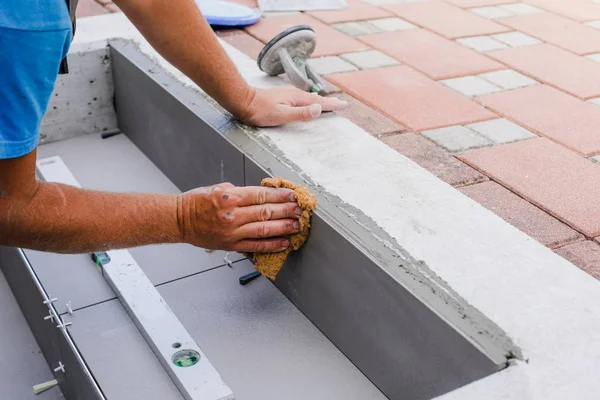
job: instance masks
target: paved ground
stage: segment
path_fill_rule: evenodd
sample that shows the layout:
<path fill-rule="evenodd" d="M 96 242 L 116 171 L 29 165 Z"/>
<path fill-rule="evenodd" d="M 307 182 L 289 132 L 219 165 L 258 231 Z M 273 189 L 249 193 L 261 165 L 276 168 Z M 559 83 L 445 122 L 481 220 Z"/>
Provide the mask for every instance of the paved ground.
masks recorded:
<path fill-rule="evenodd" d="M 341 114 L 383 141 L 600 280 L 600 164 L 600 112 L 600 0 L 426 0 L 348 0 L 349 9 L 338 11 L 275 14 L 244 30 L 220 30 L 219 36 L 254 59 L 263 45 L 276 34 L 292 25 L 308 24 L 317 32 L 318 44 L 312 63 L 338 90 L 338 96 L 348 99 L 351 106 Z M 104 0 L 81 0 L 78 15 L 83 16 L 119 11 L 113 4 Z M 255 0 L 235 0 L 241 4 L 256 6 Z"/>

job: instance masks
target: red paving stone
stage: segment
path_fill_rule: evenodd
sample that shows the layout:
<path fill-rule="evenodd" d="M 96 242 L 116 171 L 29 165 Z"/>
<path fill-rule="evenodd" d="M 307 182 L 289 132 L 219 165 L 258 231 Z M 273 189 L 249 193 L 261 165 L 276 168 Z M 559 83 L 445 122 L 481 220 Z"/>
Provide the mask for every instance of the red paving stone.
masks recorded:
<path fill-rule="evenodd" d="M 327 78 L 333 83 L 375 109 L 380 110 L 388 116 L 406 126 L 413 131 L 419 131 L 491 119 L 496 116 L 481 106 L 407 66 L 397 66 L 331 75 Z"/>
<path fill-rule="evenodd" d="M 358 38 L 371 46 L 389 55 L 437 80 L 469 75 L 504 69 L 503 65 L 483 55 L 436 34 L 423 29 L 398 32 L 390 32 L 363 36 Z"/>
<path fill-rule="evenodd" d="M 488 108 L 520 124 L 541 135 L 549 138 L 587 156 L 600 153 L 600 107 L 582 101 L 562 92 L 544 85 L 539 85 L 483 96 L 476 99 Z"/>
<path fill-rule="evenodd" d="M 583 241 L 564 246 L 554 251 L 555 252 L 595 278 L 600 280 L 600 245 L 591 241 Z"/>
<path fill-rule="evenodd" d="M 264 45 L 263 43 L 251 36 L 244 31 L 235 29 L 236 30 L 230 30 L 216 31 L 216 34 L 223 40 L 244 53 L 253 59 L 257 59 L 260 52 L 263 49 Z"/>
<path fill-rule="evenodd" d="M 545 212 L 495 182 L 490 181 L 460 188 L 459 190 L 517 228 L 545 245 L 552 248 L 583 239 L 582 235 Z"/>
<path fill-rule="evenodd" d="M 525 2 L 535 6 L 578 21 L 588 21 L 600 19 L 600 4 L 595 3 L 590 0 L 525 0 Z"/>
<path fill-rule="evenodd" d="M 77 6 L 76 13 L 76 18 L 81 18 L 88 17 L 96 15 L 105 14 L 109 13 L 109 10 L 105 9 L 102 5 L 93 0 L 80 0 Z"/>
<path fill-rule="evenodd" d="M 311 26 L 314 30 L 318 38 L 316 48 L 313 57 L 318 57 L 328 55 L 336 55 L 344 53 L 354 52 L 369 49 L 366 45 L 307 15 L 303 14 L 296 14 L 277 17 L 271 17 L 262 19 L 256 24 L 245 28 L 248 33 L 264 43 L 266 43 L 275 36 L 284 30 L 293 26 L 304 24 Z"/>
<path fill-rule="evenodd" d="M 324 22 L 330 24 L 346 22 L 391 17 L 394 15 L 380 8 L 360 0 L 347 0 L 348 8 L 340 10 L 317 11 L 305 13 Z"/>
<path fill-rule="evenodd" d="M 567 51 L 548 44 L 536 45 L 490 53 L 490 56 L 509 66 L 534 78 L 583 99 L 588 99 L 600 96 L 600 63 L 573 54 Z"/>
<path fill-rule="evenodd" d="M 510 31 L 510 29 L 482 17 L 440 1 L 425 1 L 421 2 L 383 6 L 384 8 L 405 19 L 413 23 L 452 39 L 471 36 L 485 35 Z"/>
<path fill-rule="evenodd" d="M 505 24 L 517 30 L 539 39 L 570 51 L 581 55 L 600 52 L 600 30 L 584 25 L 563 17 L 549 13 L 537 13 L 535 14 L 525 15 L 506 18 L 501 19 L 501 23 Z"/>
<path fill-rule="evenodd" d="M 600 167 L 590 161 L 563 147 L 544 138 L 538 138 L 510 144 L 477 150 L 461 154 L 459 157 L 470 165 L 476 168 L 527 200 L 545 210 L 563 222 L 590 237 L 600 236 Z"/>
<path fill-rule="evenodd" d="M 438 177 L 445 182 L 453 186 L 469 185 L 475 183 L 487 180 L 485 176 L 479 172 L 463 163 L 438 146 L 434 143 L 418 134 L 410 133 L 406 133 L 385 137 L 380 139 L 385 143 Z"/>
<path fill-rule="evenodd" d="M 242 5 L 254 8 L 257 8 L 258 6 L 257 0 L 226 0 L 226 1 Z"/>
<path fill-rule="evenodd" d="M 490 6 L 498 5 L 503 4 L 515 3 L 517 0 L 445 0 L 446 2 L 462 8 L 470 8 Z"/>
<path fill-rule="evenodd" d="M 348 107 L 343 110 L 335 112 L 339 115 L 353 122 L 367 132 L 375 136 L 380 136 L 397 132 L 403 132 L 407 130 L 407 128 L 390 119 L 368 106 L 359 101 L 350 95 L 342 93 L 333 95 L 348 102 Z"/>

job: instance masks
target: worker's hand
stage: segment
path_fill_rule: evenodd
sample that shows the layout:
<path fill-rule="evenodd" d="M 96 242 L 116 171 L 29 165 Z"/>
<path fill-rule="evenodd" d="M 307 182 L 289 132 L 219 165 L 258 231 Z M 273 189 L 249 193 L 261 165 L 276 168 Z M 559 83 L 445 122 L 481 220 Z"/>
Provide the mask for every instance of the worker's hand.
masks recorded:
<path fill-rule="evenodd" d="M 192 190 L 181 195 L 178 206 L 178 218 L 184 242 L 204 248 L 243 252 L 275 252 L 284 250 L 291 244 L 283 237 L 299 232 L 299 217 L 301 213 L 292 190 L 261 187 L 236 187 L 228 182 L 214 186 Z"/>
<path fill-rule="evenodd" d="M 340 110 L 347 107 L 348 103 L 333 97 L 323 97 L 316 94 L 310 94 L 293 87 L 283 87 L 268 89 L 251 88 L 248 105 L 244 108 L 244 112 L 238 117 L 244 122 L 251 125 L 262 127 L 267 127 L 276 126 L 297 121 L 309 121 L 318 118 L 322 112 Z"/>

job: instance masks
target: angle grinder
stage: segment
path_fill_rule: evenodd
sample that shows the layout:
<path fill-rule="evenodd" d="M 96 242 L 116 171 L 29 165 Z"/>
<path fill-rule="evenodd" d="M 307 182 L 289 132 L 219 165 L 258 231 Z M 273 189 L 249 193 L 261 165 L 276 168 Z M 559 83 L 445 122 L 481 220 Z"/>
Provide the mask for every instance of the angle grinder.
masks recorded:
<path fill-rule="evenodd" d="M 261 51 L 257 61 L 259 68 L 264 72 L 271 76 L 277 76 L 283 73 L 286 73 L 291 83 L 298 88 L 304 91 L 325 94 L 326 83 L 307 62 L 307 60 L 315 50 L 316 44 L 316 36 L 313 29 L 307 25 L 299 25 L 287 29 L 279 34 L 269 41 Z"/>

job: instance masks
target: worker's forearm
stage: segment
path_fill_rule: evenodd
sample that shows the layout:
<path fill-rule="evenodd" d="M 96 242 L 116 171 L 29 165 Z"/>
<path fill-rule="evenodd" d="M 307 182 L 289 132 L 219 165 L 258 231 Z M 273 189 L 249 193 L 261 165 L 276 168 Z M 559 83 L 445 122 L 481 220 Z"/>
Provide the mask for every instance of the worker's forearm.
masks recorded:
<path fill-rule="evenodd" d="M 243 118 L 246 111 L 244 107 L 250 102 L 254 92 L 247 84 L 218 42 L 211 28 L 204 18 L 193 0 L 114 0 L 117 4 L 158 52 L 202 88 L 205 92 L 238 118 Z"/>
<path fill-rule="evenodd" d="M 21 247 L 63 253 L 80 253 L 130 247 L 158 243 L 169 243 L 181 241 L 177 210 L 179 197 L 170 195 L 122 194 L 88 191 L 61 184 L 39 182 L 33 195 L 3 205 L 0 209 L 4 215 L 0 215 L 0 245 Z"/>

